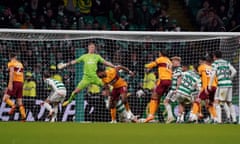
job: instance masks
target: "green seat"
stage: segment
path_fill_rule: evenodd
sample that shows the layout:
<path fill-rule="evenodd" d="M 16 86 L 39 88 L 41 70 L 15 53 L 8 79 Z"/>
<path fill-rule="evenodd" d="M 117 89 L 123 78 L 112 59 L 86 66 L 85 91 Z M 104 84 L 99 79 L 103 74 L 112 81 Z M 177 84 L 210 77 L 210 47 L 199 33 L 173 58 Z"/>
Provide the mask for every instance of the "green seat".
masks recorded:
<path fill-rule="evenodd" d="M 95 20 L 101 25 L 105 25 L 108 24 L 108 20 L 107 17 L 103 16 L 97 16 L 96 18 L 95 16 Z"/>
<path fill-rule="evenodd" d="M 188 6 L 193 16 L 197 16 L 196 15 L 198 11 L 201 7 L 201 1 L 199 0 L 189 0 Z"/>
<path fill-rule="evenodd" d="M 94 20 L 95 19 L 91 16 L 85 16 L 83 17 L 84 23 L 86 23 L 93 24 Z"/>

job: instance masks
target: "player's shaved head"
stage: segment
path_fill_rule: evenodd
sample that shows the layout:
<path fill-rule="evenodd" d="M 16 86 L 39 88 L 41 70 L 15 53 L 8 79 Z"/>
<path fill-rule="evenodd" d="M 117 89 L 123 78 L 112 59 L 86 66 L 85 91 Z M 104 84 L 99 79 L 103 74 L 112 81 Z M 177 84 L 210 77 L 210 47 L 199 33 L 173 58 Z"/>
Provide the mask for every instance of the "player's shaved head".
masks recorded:
<path fill-rule="evenodd" d="M 161 55 L 164 56 L 168 56 L 168 50 L 164 49 L 163 49 L 161 50 L 160 51 Z"/>
<path fill-rule="evenodd" d="M 9 56 L 11 58 L 13 58 L 17 56 L 16 53 L 10 53 Z"/>
<path fill-rule="evenodd" d="M 222 58 L 222 52 L 218 50 L 216 51 L 215 51 L 213 55 L 217 58 Z"/>
<path fill-rule="evenodd" d="M 49 72 L 47 71 L 46 70 L 43 74 L 43 77 L 46 78 L 50 78 L 51 76 Z"/>

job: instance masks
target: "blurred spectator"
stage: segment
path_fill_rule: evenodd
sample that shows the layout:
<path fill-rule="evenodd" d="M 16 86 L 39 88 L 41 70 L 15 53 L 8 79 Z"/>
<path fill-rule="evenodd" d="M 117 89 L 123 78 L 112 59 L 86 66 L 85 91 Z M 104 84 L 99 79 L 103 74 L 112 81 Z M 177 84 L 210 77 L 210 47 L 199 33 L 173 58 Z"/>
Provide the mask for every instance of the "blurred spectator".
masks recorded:
<path fill-rule="evenodd" d="M 91 15 L 95 17 L 96 16 L 106 16 L 108 13 L 110 9 L 109 3 L 110 5 L 110 0 L 92 0 Z"/>
<path fill-rule="evenodd" d="M 167 30 L 169 25 L 169 17 L 166 10 L 165 9 L 161 9 L 161 13 L 159 17 L 158 18 L 160 27 L 163 27 L 164 30 Z"/>
<path fill-rule="evenodd" d="M 126 30 L 124 31 L 129 30 L 129 24 L 126 16 L 124 15 L 121 16 L 120 24 L 119 27 L 120 25 L 120 30 Z"/>
<path fill-rule="evenodd" d="M 114 1 L 112 4 L 111 8 L 109 12 L 109 17 L 111 25 L 113 22 L 113 24 L 117 22 L 120 22 L 120 19 L 122 15 L 123 14 L 122 9 L 119 2 L 118 1 Z"/>
<path fill-rule="evenodd" d="M 227 10 L 224 4 L 222 4 L 218 9 L 217 14 L 222 21 L 225 21 L 225 24 L 227 24 L 229 20 L 228 16 L 227 15 Z"/>
<path fill-rule="evenodd" d="M 12 13 L 10 9 L 8 8 L 0 7 L 0 27 L 4 28 L 8 28 L 9 27 L 9 23 L 13 16 L 12 17 Z"/>
<path fill-rule="evenodd" d="M 92 4 L 92 0 L 78 0 L 77 3 L 78 1 L 78 6 L 80 10 L 80 14 L 81 13 L 84 15 L 89 15 L 91 12 Z"/>
<path fill-rule="evenodd" d="M 141 30 L 146 30 L 144 29 L 148 27 L 150 22 L 151 16 L 148 9 L 148 5 L 147 1 L 143 1 L 140 8 L 138 9 L 137 18 L 136 16 L 137 22 L 137 23 L 141 28 Z"/>
<path fill-rule="evenodd" d="M 209 10 L 207 14 L 207 18 L 206 16 L 203 20 L 202 18 L 201 27 L 201 31 L 215 31 L 215 32 L 220 30 L 220 28 L 224 26 L 222 21 L 216 14 L 214 9 L 212 8 L 210 9 Z"/>
<path fill-rule="evenodd" d="M 29 15 L 26 15 L 25 18 L 25 20 L 21 27 L 22 29 L 26 29 L 33 28 L 33 26 L 30 20 L 30 19 Z"/>
<path fill-rule="evenodd" d="M 31 0 L 30 3 L 31 10 L 32 12 L 36 12 L 38 9 L 39 4 L 39 0 Z"/>
<path fill-rule="evenodd" d="M 78 3 L 77 5 L 77 0 L 63 0 L 63 2 L 66 14 L 67 15 L 69 16 L 73 14 L 78 6 L 77 7 Z M 80 9 L 79 10 L 80 12 Z"/>
<path fill-rule="evenodd" d="M 137 14 L 136 6 L 133 5 L 135 4 L 131 1 L 130 1 L 127 3 L 127 7 L 125 11 L 124 9 L 124 12 L 126 16 L 127 17 L 130 24 L 136 24 L 136 20 Z"/>
<path fill-rule="evenodd" d="M 181 27 L 178 25 L 176 20 L 174 18 L 171 22 L 169 29 L 169 31 L 173 31 L 177 32 L 181 31 Z"/>
<path fill-rule="evenodd" d="M 204 18 L 205 19 L 207 17 L 209 9 L 210 9 L 210 5 L 208 1 L 209 0 L 205 0 L 202 5 L 202 8 L 198 10 L 196 17 L 196 21 L 198 25 L 202 25 L 201 24 Z"/>
<path fill-rule="evenodd" d="M 26 17 L 26 13 L 23 11 L 25 11 L 23 7 L 20 7 L 19 9 L 18 7 L 18 11 L 15 18 L 17 19 L 17 23 L 18 22 L 21 24 L 25 23 Z"/>
<path fill-rule="evenodd" d="M 35 101 L 37 94 L 37 89 L 36 85 L 37 85 L 35 81 L 32 76 L 32 73 L 29 71 L 25 73 L 25 79 L 23 87 L 23 96 L 28 98 L 26 99 L 24 98 L 23 100 L 25 105 L 26 113 L 28 116 L 30 113 L 31 112 L 34 119 L 38 118 L 37 117 L 38 110 L 37 110 L 36 106 Z"/>
<path fill-rule="evenodd" d="M 230 20 L 229 24 L 227 26 L 227 31 L 235 31 L 233 30 L 237 27 L 237 23 L 235 19 L 231 19 L 233 20 Z"/>
<path fill-rule="evenodd" d="M 156 31 L 157 30 L 159 26 L 158 19 L 154 17 L 152 17 L 150 23 L 149 28 L 148 26 L 147 30 L 152 31 Z"/>

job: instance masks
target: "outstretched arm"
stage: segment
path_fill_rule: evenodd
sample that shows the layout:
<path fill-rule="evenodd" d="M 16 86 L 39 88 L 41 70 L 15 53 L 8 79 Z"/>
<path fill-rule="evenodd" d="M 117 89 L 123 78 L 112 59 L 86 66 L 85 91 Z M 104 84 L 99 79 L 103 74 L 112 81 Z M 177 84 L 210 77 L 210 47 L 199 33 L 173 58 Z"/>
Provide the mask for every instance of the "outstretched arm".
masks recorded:
<path fill-rule="evenodd" d="M 110 67 L 115 68 L 116 66 L 112 64 L 112 63 L 108 61 L 104 61 L 103 64 Z"/>
<path fill-rule="evenodd" d="M 77 63 L 77 61 L 76 60 L 72 60 L 72 61 L 65 63 L 60 63 L 57 65 L 58 69 L 62 69 L 69 66 L 69 65 L 73 65 Z"/>
<path fill-rule="evenodd" d="M 132 76 L 134 75 L 134 73 L 126 67 L 121 65 L 119 65 L 115 67 L 118 72 L 120 69 L 121 69 L 127 72 Z"/>

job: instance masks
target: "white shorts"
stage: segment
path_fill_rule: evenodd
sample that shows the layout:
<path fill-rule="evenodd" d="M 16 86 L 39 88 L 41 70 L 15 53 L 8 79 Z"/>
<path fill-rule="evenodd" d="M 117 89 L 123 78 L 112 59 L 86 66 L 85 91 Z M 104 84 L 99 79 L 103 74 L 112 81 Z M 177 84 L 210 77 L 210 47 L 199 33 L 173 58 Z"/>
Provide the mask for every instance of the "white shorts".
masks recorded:
<path fill-rule="evenodd" d="M 59 90 L 51 92 L 52 93 L 48 96 L 47 100 L 49 100 L 51 102 L 61 102 L 61 104 L 64 100 L 66 96 L 66 92 L 67 94 L 66 89 L 61 89 L 63 90 Z M 60 94 L 62 95 L 59 95 Z"/>
<path fill-rule="evenodd" d="M 191 96 L 185 95 L 179 92 L 177 92 L 176 95 L 176 100 L 180 103 L 187 104 L 191 104 L 193 101 L 193 97 Z"/>
<path fill-rule="evenodd" d="M 170 101 L 175 102 L 176 100 L 176 93 L 175 95 L 174 90 L 170 90 L 165 98 L 165 99 L 172 100 Z"/>
<path fill-rule="evenodd" d="M 232 87 L 217 87 L 215 95 L 215 100 L 224 101 L 231 102 L 232 100 Z"/>

